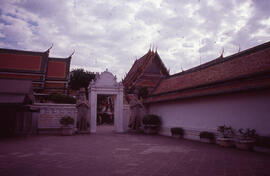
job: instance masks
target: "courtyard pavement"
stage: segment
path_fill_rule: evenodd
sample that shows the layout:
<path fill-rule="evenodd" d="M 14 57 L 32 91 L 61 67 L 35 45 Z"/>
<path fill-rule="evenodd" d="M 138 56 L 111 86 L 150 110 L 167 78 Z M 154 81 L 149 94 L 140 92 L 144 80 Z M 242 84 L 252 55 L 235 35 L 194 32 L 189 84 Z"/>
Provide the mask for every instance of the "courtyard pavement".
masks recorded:
<path fill-rule="evenodd" d="M 7 176 L 82 176 L 183 176 L 259 176 L 270 176 L 270 156 L 266 154 L 244 151 L 240 151 L 235 149 L 223 148 L 213 144 L 209 144 L 193 141 L 160 136 L 154 136 L 138 134 L 116 134 L 107 129 L 98 130 L 97 134 L 89 134 L 70 136 L 35 136 L 19 138 L 5 139 L 1 139 L 0 144 L 0 176 Z"/>

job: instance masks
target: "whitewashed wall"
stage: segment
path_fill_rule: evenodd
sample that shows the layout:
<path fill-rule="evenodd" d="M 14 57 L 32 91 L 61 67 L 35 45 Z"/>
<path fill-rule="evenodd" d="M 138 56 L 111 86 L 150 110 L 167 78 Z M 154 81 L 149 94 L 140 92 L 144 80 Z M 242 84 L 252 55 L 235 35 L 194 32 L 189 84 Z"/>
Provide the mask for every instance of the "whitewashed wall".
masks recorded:
<path fill-rule="evenodd" d="M 59 122 L 60 118 L 66 115 L 70 116 L 75 119 L 74 127 L 76 126 L 77 114 L 76 104 L 64 104 L 44 103 L 36 103 L 34 106 L 41 109 L 40 110 L 40 111 L 38 119 L 38 129 L 40 132 L 42 131 L 46 133 L 49 132 L 56 132 L 60 129 L 61 125 Z"/>
<path fill-rule="evenodd" d="M 270 91 L 265 90 L 265 91 L 250 92 L 234 94 L 230 94 L 189 99 L 178 101 L 174 101 L 152 104 L 149 105 L 148 112 L 161 116 L 163 125 L 162 126 L 161 134 L 166 135 L 170 135 L 170 127 L 183 127 L 187 132 L 186 138 L 195 139 L 199 139 L 199 132 L 204 130 L 216 132 L 217 126 L 222 125 L 229 125 L 236 129 L 241 128 L 254 128 L 261 135 L 270 135 Z"/>

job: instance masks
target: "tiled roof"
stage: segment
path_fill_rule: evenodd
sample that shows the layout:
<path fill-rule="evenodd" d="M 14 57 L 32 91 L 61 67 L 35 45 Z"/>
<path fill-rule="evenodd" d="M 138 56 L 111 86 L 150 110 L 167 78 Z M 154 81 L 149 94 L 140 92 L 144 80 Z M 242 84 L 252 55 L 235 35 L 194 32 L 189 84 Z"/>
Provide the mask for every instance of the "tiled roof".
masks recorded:
<path fill-rule="evenodd" d="M 39 91 L 40 92 L 47 88 L 51 89 L 53 85 L 56 85 L 55 88 L 59 88 L 66 89 L 69 77 L 69 73 L 71 58 L 74 53 L 74 51 L 70 56 L 66 58 L 59 58 L 49 57 L 50 48 L 46 51 L 42 52 L 26 51 L 20 50 L 6 49 L 0 48 L 0 78 L 13 79 L 25 79 L 33 81 L 32 85 L 33 85 L 35 91 Z M 43 85 L 50 85 L 50 87 L 46 86 Z M 62 85 L 65 84 L 65 86 Z"/>
<path fill-rule="evenodd" d="M 147 67 L 152 61 L 153 59 L 157 59 L 161 67 L 161 70 L 167 77 L 169 74 L 165 66 L 159 56 L 157 52 L 156 50 L 156 52 L 149 50 L 146 54 L 139 59 L 135 61 L 133 65 L 128 73 L 124 79 L 124 84 L 129 86 L 131 84 L 135 83 L 138 79 L 143 73 Z"/>
<path fill-rule="evenodd" d="M 19 72 L 28 73 L 43 73 L 47 70 L 45 68 L 48 58 L 49 51 L 41 52 L 26 51 L 20 50 L 16 50 L 0 48 L 0 71 L 5 71 L 10 72 L 8 71 L 16 72 L 21 73 Z"/>
<path fill-rule="evenodd" d="M 189 91 L 204 87 L 218 85 L 228 82 L 236 80 L 242 80 L 247 79 L 253 77 L 257 75 L 270 75 L 270 42 L 268 42 L 263 44 L 238 53 L 224 58 L 221 57 L 197 67 L 191 69 L 168 77 L 161 80 L 159 84 L 148 99 L 149 102 L 152 96 L 152 100 L 150 101 L 155 101 L 153 98 L 154 97 L 161 96 L 165 98 L 155 98 L 160 100 L 165 99 L 171 99 L 163 96 L 168 95 L 176 92 L 181 93 Z M 202 95 L 202 92 L 198 91 L 197 93 L 193 93 L 189 92 L 190 96 L 198 95 Z M 177 97 L 180 98 L 186 97 L 184 95 Z M 220 93 L 223 91 L 215 91 Z M 233 86 L 231 84 L 228 88 Z M 239 86 L 243 88 L 245 87 Z"/>

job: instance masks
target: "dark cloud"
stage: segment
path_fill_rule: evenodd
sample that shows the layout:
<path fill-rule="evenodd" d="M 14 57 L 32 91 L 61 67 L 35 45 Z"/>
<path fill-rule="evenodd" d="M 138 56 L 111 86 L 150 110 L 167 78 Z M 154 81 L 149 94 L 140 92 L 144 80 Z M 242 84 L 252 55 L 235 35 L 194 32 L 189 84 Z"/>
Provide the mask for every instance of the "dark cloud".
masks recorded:
<path fill-rule="evenodd" d="M 189 68 L 218 57 L 224 47 L 225 55 L 236 53 L 240 44 L 242 50 L 270 40 L 270 20 L 269 15 L 270 1 L 260 0 L 217 1 L 211 0 L 207 1 L 189 0 L 137 0 L 127 1 L 123 0 L 113 1 L 61 0 L 54 1 L 50 0 L 1 0 L 0 5 L 0 47 L 40 51 L 45 50 L 54 42 L 54 46 L 50 54 L 59 57 L 66 57 L 75 49 L 76 51 L 72 61 L 72 67 L 83 67 L 92 71 L 102 71 L 107 68 L 120 78 L 129 70 L 135 59 L 141 57 L 148 51 L 150 42 L 158 47 L 159 53 L 165 64 L 173 73 L 181 71 L 181 67 L 185 70 Z"/>

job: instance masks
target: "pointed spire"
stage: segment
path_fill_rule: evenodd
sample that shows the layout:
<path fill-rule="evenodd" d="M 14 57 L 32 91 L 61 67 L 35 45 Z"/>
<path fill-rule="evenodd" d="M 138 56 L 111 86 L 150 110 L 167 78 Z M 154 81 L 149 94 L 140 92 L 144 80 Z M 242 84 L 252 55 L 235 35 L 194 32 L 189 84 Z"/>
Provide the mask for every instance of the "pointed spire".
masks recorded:
<path fill-rule="evenodd" d="M 239 53 L 241 51 L 240 44 L 237 46 L 239 46 L 238 51 Z"/>
<path fill-rule="evenodd" d="M 149 52 L 151 52 L 151 42 L 150 45 Z"/>

